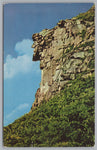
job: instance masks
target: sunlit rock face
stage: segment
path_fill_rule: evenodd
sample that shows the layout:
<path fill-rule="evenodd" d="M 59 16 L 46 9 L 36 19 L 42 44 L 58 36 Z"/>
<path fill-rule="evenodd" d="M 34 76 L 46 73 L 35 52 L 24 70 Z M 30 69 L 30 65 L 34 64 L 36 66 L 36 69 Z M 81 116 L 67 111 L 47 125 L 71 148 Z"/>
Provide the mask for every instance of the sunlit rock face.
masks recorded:
<path fill-rule="evenodd" d="M 94 45 L 95 38 L 95 34 L 94 13 L 94 5 L 88 12 L 78 15 L 78 16 L 68 20 L 69 19 L 59 21 L 56 26 L 52 29 L 45 29 L 43 30 L 39 33 L 33 34 L 32 38 L 34 42 L 32 46 L 33 49 L 34 47 L 33 61 L 40 61 L 41 77 L 41 81 L 40 86 L 36 93 L 35 98 L 36 96 L 35 101 L 32 106 L 32 108 L 33 108 L 40 105 L 40 104 L 43 100 L 47 101 L 57 93 L 59 93 L 65 86 L 69 86 L 69 81 L 72 80 L 76 79 L 76 74 L 80 73 L 85 72 L 85 76 L 83 75 L 84 77 L 90 75 L 92 71 L 93 73 L 94 71 L 94 57 L 95 43 Z"/>

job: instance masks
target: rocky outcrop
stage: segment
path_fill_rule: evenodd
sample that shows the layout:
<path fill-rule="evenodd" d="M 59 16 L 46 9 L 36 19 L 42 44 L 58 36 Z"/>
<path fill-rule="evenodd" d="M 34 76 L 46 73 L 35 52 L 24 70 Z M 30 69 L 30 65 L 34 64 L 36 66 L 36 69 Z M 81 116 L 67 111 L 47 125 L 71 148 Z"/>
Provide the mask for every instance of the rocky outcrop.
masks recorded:
<path fill-rule="evenodd" d="M 40 105 L 40 103 L 44 100 L 48 100 L 66 86 L 67 86 L 69 81 L 75 79 L 77 74 L 82 72 L 86 73 L 82 76 L 85 77 L 91 74 L 91 72 L 94 72 L 94 53 L 95 45 L 94 47 L 95 34 L 94 13 L 94 5 L 88 12 L 81 14 L 76 17 L 72 18 L 73 19 L 60 20 L 57 24 L 53 29 L 45 29 L 43 30 L 39 33 L 33 34 L 32 38 L 34 42 L 32 46 L 33 49 L 34 47 L 33 61 L 40 61 L 41 77 L 41 81 L 40 86 L 36 93 L 35 97 L 36 97 L 35 101 L 32 107 L 33 108 Z"/>

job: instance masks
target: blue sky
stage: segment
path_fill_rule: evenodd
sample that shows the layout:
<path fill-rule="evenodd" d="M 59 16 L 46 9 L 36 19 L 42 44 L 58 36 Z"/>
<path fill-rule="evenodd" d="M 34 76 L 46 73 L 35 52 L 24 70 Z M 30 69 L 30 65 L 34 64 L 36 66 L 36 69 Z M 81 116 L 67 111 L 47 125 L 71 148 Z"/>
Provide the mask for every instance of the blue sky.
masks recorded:
<path fill-rule="evenodd" d="M 47 28 L 49 29 L 54 27 L 60 19 L 69 19 L 79 14 L 80 13 L 85 12 L 89 9 L 90 9 L 93 4 L 91 3 L 58 3 L 45 3 L 47 4 L 41 3 L 42 4 L 36 3 L 38 4 L 32 3 L 34 4 L 8 4 L 4 5 L 4 124 L 5 126 L 11 123 L 16 119 L 28 112 L 30 111 L 33 101 L 34 103 L 35 98 L 35 94 L 40 83 L 41 79 L 41 73 L 39 65 L 40 65 L 39 61 L 37 62 L 33 62 L 32 59 L 33 54 L 33 50 L 31 47 L 32 43 L 33 45 L 32 36 L 33 34 L 39 32 L 44 29 Z"/>

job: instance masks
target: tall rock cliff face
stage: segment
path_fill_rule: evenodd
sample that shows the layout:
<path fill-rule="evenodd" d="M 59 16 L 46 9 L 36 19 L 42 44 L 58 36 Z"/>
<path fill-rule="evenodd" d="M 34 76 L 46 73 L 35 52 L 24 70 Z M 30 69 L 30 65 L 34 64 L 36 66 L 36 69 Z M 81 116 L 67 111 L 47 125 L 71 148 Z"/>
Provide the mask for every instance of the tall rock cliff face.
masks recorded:
<path fill-rule="evenodd" d="M 62 89 L 66 86 L 69 86 L 68 82 L 75 79 L 77 74 L 84 72 L 83 77 L 84 78 L 88 76 L 93 72 L 94 72 L 94 53 L 95 45 L 94 47 L 95 34 L 94 13 L 94 5 L 88 12 L 81 14 L 78 15 L 78 16 L 68 20 L 68 19 L 64 20 L 60 20 L 57 24 L 53 29 L 45 29 L 43 30 L 39 33 L 37 33 L 32 36 L 34 43 L 31 48 L 34 48 L 33 61 L 40 61 L 40 68 L 42 73 L 40 86 L 36 93 L 35 97 L 35 101 L 32 106 L 32 108 L 39 106 L 42 101 L 45 100 L 47 101 Z"/>

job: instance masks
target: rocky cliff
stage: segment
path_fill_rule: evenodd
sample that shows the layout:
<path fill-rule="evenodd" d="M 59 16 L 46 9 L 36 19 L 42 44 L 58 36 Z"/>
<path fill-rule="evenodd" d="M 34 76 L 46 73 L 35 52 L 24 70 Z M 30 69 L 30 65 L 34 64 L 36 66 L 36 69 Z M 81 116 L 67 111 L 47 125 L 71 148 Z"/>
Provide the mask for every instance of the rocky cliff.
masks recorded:
<path fill-rule="evenodd" d="M 40 61 L 41 77 L 41 81 L 40 86 L 36 93 L 35 97 L 35 101 L 32 107 L 32 108 L 40 105 L 40 103 L 44 100 L 48 100 L 66 86 L 67 86 L 69 81 L 75 79 L 77 74 L 84 72 L 85 72 L 84 77 L 86 77 L 91 74 L 95 70 L 93 69 L 94 61 L 94 48 L 95 46 L 94 41 L 95 37 L 94 10 L 94 5 L 88 12 L 81 14 L 78 15 L 78 16 L 68 20 L 68 19 L 64 20 L 60 20 L 54 28 L 50 29 L 45 29 L 43 30 L 39 33 L 33 34 L 32 38 L 34 42 L 32 46 L 33 49 L 34 47 L 33 61 Z"/>

